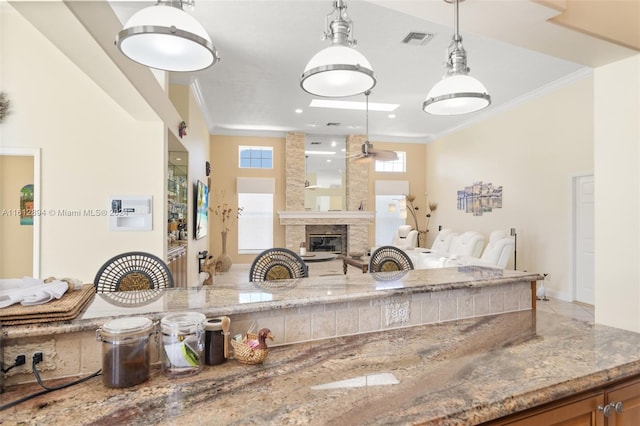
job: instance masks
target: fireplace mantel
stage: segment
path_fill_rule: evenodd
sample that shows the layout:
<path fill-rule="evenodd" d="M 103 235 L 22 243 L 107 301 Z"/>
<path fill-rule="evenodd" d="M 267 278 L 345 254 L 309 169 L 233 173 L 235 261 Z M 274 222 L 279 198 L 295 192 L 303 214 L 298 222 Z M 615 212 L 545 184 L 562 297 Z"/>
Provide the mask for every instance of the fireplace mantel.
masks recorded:
<path fill-rule="evenodd" d="M 325 224 L 330 225 L 334 224 L 347 225 L 365 225 L 373 222 L 375 215 L 375 211 L 363 211 L 360 210 L 356 211 L 279 211 L 280 225 L 310 225 Z"/>

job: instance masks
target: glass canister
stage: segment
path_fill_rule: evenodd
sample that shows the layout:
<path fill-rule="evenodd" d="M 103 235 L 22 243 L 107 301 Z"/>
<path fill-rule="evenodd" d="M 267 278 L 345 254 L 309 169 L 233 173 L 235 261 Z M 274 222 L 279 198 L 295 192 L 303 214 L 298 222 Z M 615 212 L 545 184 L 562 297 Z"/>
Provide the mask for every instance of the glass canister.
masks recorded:
<path fill-rule="evenodd" d="M 180 312 L 167 315 L 162 318 L 160 325 L 162 338 L 163 357 L 162 358 L 162 372 L 166 375 L 172 377 L 191 375 L 196 374 L 202 370 L 204 358 L 204 343 L 205 335 L 204 331 L 206 318 L 204 314 L 192 312 Z"/>
<path fill-rule="evenodd" d="M 222 327 L 222 318 L 213 318 L 207 320 L 205 326 L 205 365 L 217 365 L 226 361 L 224 350 L 224 342 L 227 337 L 224 334 Z"/>
<path fill-rule="evenodd" d="M 105 386 L 113 388 L 121 388 L 133 386 L 148 380 L 150 372 L 150 337 L 153 333 L 154 325 L 150 319 L 143 317 L 132 317 L 115 319 L 107 322 L 97 331 L 97 339 L 102 341 L 102 381 Z"/>

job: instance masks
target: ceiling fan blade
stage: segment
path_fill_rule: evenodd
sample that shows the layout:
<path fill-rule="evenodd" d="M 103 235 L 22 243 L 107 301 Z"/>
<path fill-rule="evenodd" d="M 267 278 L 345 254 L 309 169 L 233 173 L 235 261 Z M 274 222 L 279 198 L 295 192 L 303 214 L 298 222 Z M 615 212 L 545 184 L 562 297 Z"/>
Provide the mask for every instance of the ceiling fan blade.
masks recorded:
<path fill-rule="evenodd" d="M 360 155 L 352 159 L 353 162 L 358 164 L 367 163 L 373 161 L 374 159 L 373 155 L 369 154 L 369 155 L 360 154 Z"/>
<path fill-rule="evenodd" d="M 398 159 L 397 153 L 395 151 L 385 150 L 381 150 L 373 149 L 369 151 L 378 161 L 394 161 Z"/>

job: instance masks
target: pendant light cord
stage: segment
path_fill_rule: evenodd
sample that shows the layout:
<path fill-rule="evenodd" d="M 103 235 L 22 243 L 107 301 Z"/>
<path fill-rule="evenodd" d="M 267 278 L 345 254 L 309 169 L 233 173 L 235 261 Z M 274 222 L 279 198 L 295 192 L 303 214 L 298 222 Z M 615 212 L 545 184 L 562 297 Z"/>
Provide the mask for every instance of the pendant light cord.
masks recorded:
<path fill-rule="evenodd" d="M 462 40 L 461 39 L 459 32 L 459 0 L 455 0 L 455 9 L 454 30 L 454 40 L 458 41 Z"/>

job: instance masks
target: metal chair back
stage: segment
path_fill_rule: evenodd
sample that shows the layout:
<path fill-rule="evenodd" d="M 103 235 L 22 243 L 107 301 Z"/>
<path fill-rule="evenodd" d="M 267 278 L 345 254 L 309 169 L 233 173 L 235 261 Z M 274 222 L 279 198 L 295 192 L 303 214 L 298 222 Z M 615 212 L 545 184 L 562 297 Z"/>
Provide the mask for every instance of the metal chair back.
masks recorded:
<path fill-rule="evenodd" d="M 264 251 L 255 258 L 250 268 L 249 277 L 251 282 L 301 278 L 308 277 L 308 267 L 300 256 L 296 253 L 286 248 L 272 248 Z"/>
<path fill-rule="evenodd" d="M 408 255 L 402 250 L 393 246 L 381 246 L 374 251 L 371 255 L 369 265 L 369 272 L 373 273 L 376 272 L 385 272 L 410 270 L 414 269 L 414 265 Z"/>
<path fill-rule="evenodd" d="M 120 291 L 144 290 L 155 289 L 170 288 L 174 287 L 174 282 L 173 277 L 166 263 L 161 259 L 153 254 L 142 252 L 128 252 L 113 257 L 103 264 L 94 279 L 94 283 L 97 293 Z"/>

